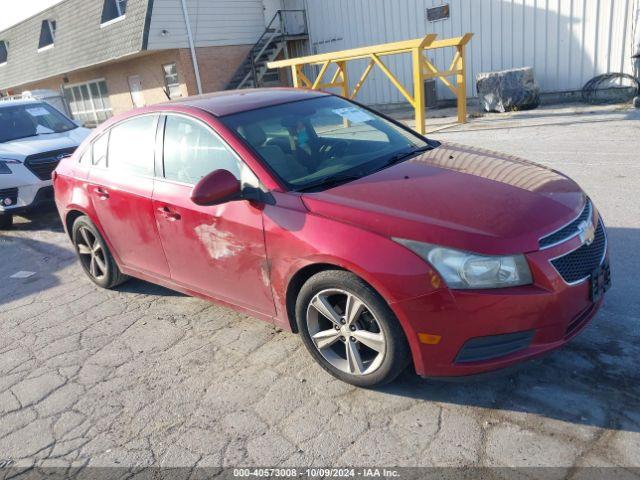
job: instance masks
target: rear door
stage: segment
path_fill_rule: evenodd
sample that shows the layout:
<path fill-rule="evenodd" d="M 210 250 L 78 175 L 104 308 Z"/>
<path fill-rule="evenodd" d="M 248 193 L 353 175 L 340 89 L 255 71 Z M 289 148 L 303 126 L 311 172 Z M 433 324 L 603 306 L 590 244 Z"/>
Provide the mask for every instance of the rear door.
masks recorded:
<path fill-rule="evenodd" d="M 225 143 L 209 126 L 198 120 L 183 115 L 167 114 L 165 125 L 161 173 L 155 184 L 153 202 L 158 227 L 173 280 L 193 290 L 270 316 L 276 314 L 271 291 L 263 231 L 262 206 L 246 201 L 236 201 L 214 206 L 198 206 L 190 200 L 192 188 L 203 176 L 217 169 L 229 169 L 243 184 L 259 185 L 256 177 Z"/>
<path fill-rule="evenodd" d="M 128 119 L 116 125 L 94 142 L 93 164 L 89 177 L 89 192 L 99 222 L 108 241 L 121 261 L 125 266 L 153 276 L 169 277 L 169 270 L 158 233 L 151 199 L 154 181 L 155 141 L 159 116 L 151 114 Z"/>

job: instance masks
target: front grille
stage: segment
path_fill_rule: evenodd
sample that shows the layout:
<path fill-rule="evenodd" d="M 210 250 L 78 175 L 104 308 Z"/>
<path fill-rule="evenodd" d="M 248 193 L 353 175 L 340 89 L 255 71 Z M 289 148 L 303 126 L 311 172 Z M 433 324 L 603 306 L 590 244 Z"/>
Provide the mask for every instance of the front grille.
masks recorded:
<path fill-rule="evenodd" d="M 588 220 L 593 214 L 591 202 L 588 198 L 587 201 L 580 215 L 574 220 L 560 229 L 550 234 L 543 237 L 539 240 L 539 245 L 541 249 L 548 248 L 552 246 L 563 242 L 573 237 L 579 233 L 579 225 L 583 222 L 588 222 Z"/>
<path fill-rule="evenodd" d="M 508 355 L 527 348 L 530 344 L 534 334 L 533 330 L 529 331 L 472 338 L 465 343 L 458 353 L 455 359 L 455 363 L 464 363 L 481 361 L 485 361 Z"/>
<path fill-rule="evenodd" d="M 599 219 L 595 234 L 594 240 L 590 245 L 584 244 L 577 249 L 561 257 L 551 260 L 552 264 L 558 272 L 567 283 L 575 283 L 584 280 L 589 277 L 594 270 L 600 265 L 604 257 L 606 246 L 606 235 L 604 226 Z"/>
<path fill-rule="evenodd" d="M 52 172 L 57 166 L 60 161 L 58 157 L 61 155 L 70 155 L 75 151 L 76 147 L 73 147 L 49 152 L 32 155 L 26 158 L 24 165 L 41 180 L 50 180 Z"/>
<path fill-rule="evenodd" d="M 0 189 L 0 206 L 13 206 L 17 203 L 18 191 L 19 190 L 15 187 L 11 188 L 5 189 Z"/>

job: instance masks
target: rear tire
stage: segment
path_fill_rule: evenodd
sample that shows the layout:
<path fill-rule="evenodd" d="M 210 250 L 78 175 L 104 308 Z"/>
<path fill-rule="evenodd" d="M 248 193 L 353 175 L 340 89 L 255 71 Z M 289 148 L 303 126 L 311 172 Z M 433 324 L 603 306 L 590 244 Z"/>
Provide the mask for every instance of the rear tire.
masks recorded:
<path fill-rule="evenodd" d="M 0 215 L 0 230 L 8 230 L 12 228 L 13 224 L 13 215 L 7 214 L 2 214 L 4 215 Z"/>
<path fill-rule="evenodd" d="M 306 347 L 314 359 L 327 371 L 340 380 L 361 387 L 374 387 L 393 381 L 410 363 L 410 350 L 404 332 L 394 314 L 384 299 L 369 285 L 350 271 L 330 270 L 313 275 L 303 286 L 296 301 L 296 319 L 299 332 Z"/>
<path fill-rule="evenodd" d="M 127 281 L 129 277 L 121 273 L 104 240 L 95 226 L 87 216 L 80 216 L 74 221 L 72 229 L 72 240 L 84 271 L 91 280 L 97 285 L 103 288 L 111 289 Z"/>

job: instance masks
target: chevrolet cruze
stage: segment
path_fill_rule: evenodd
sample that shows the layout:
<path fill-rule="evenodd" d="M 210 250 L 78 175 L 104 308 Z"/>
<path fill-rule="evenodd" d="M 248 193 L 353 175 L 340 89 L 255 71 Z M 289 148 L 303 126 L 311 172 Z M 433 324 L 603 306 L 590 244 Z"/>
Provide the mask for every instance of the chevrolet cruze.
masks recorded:
<path fill-rule="evenodd" d="M 560 347 L 581 331 L 597 311 L 610 284 L 605 226 L 594 204 L 573 181 L 558 172 L 527 161 L 491 152 L 433 141 L 368 108 L 327 93 L 287 89 L 260 89 L 212 94 L 136 110 L 109 120 L 94 132 L 71 157 L 63 160 L 53 174 L 57 207 L 86 274 L 99 286 L 111 289 L 132 276 L 225 304 L 299 334 L 311 355 L 328 373 L 357 386 L 375 386 L 392 380 L 411 362 L 420 376 L 445 377 L 471 375 L 504 367 Z"/>

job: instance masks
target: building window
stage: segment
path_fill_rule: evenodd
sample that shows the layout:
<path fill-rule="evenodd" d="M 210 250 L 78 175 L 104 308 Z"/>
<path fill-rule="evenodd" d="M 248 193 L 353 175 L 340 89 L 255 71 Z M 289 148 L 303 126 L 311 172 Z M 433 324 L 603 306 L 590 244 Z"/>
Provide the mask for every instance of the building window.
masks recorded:
<path fill-rule="evenodd" d="M 116 20 L 124 18 L 126 11 L 127 4 L 127 0 L 104 0 L 101 22 L 102 25 L 107 24 Z"/>
<path fill-rule="evenodd" d="M 182 96 L 178 75 L 176 63 L 170 63 L 172 64 L 163 65 L 164 78 L 165 82 L 165 88 L 167 96 L 171 99 L 176 98 Z"/>
<path fill-rule="evenodd" d="M 85 123 L 86 126 L 95 126 L 112 116 L 112 110 L 105 80 L 97 80 L 89 82 L 67 86 L 63 89 L 72 114 L 74 118 Z"/>
<path fill-rule="evenodd" d="M 0 41 L 0 65 L 2 65 L 6 64 L 8 57 L 8 50 L 7 45 L 5 41 Z"/>
<path fill-rule="evenodd" d="M 42 22 L 39 42 L 38 47 L 39 51 L 53 47 L 55 38 L 56 22 L 52 20 L 43 20 Z"/>

